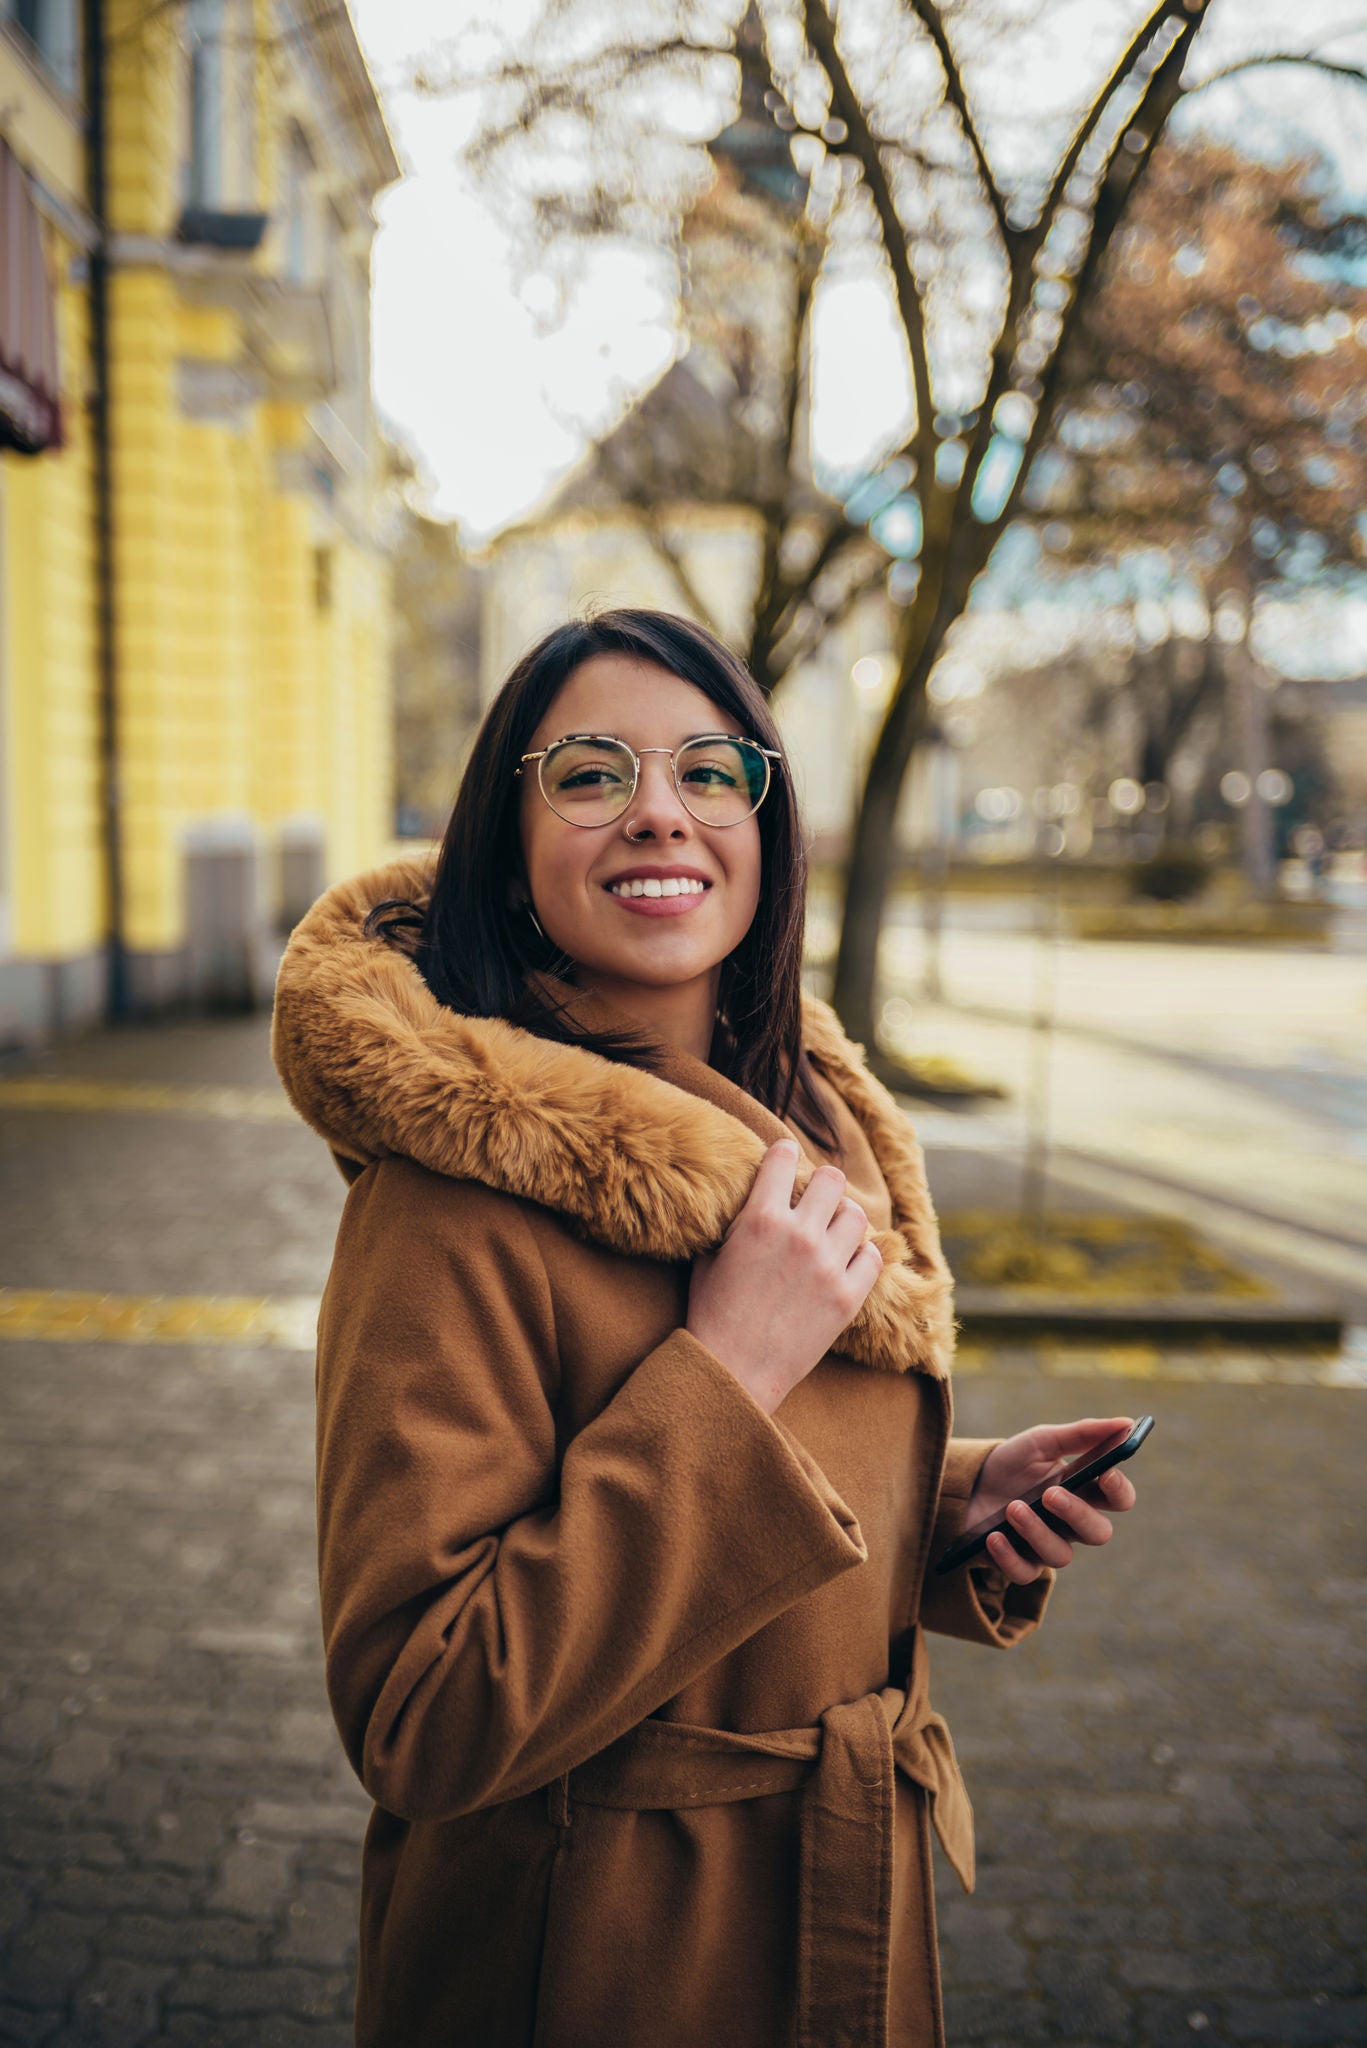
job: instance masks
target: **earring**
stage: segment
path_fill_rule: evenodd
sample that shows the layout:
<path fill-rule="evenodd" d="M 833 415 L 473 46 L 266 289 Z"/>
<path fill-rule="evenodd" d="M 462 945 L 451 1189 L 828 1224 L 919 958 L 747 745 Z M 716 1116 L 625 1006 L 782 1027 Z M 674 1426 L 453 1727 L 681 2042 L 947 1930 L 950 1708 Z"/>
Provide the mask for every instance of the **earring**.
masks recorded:
<path fill-rule="evenodd" d="M 523 905 L 532 923 L 540 937 L 545 941 L 546 935 L 535 914 L 530 897 L 528 897 Z"/>

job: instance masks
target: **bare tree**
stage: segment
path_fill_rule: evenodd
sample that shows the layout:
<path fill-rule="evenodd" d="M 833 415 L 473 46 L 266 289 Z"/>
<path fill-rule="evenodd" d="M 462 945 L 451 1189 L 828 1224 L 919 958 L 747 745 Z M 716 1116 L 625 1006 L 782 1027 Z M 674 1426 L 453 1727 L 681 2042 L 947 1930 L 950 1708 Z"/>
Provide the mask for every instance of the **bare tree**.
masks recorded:
<path fill-rule="evenodd" d="M 1027 33 L 1038 18 L 963 0 L 867 0 L 835 10 L 828 0 L 773 0 L 741 22 L 705 0 L 648 0 L 613 12 L 613 39 L 585 47 L 585 13 L 575 0 L 553 0 L 542 47 L 498 74 L 505 103 L 478 147 L 485 163 L 535 129 L 577 157 L 573 191 L 549 184 L 535 200 L 543 226 L 656 237 L 668 194 L 700 189 L 709 171 L 704 148 L 673 131 L 659 150 L 660 81 L 706 93 L 729 63 L 756 80 L 760 104 L 817 198 L 827 248 L 863 238 L 886 268 L 907 349 L 913 398 L 912 424 L 861 495 L 866 518 L 899 504 L 914 540 L 889 575 L 899 603 L 894 679 L 851 831 L 833 999 L 846 1026 L 895 1081 L 896 1069 L 878 1054 L 874 1026 L 877 943 L 895 856 L 894 822 L 908 763 L 927 726 L 926 682 L 1002 532 L 1017 517 L 1036 457 L 1050 441 L 1073 367 L 1080 327 L 1103 277 L 1108 255 L 1178 102 L 1200 86 L 1184 77 L 1206 17 L 1206 0 L 1169 0 L 1117 11 L 1135 24 L 1045 177 L 1006 181 L 994 168 L 966 57 L 988 37 Z M 847 537 L 835 520 L 811 550 L 772 540 L 774 564 L 790 563 L 783 599 L 792 618 Z M 1312 54 L 1263 52 L 1240 63 L 1319 62 Z M 614 107 L 636 125 L 634 150 L 607 116 Z M 1324 66 L 1361 79 L 1354 65 Z"/>
<path fill-rule="evenodd" d="M 917 424 L 904 452 L 915 462 L 924 533 L 920 580 L 899 632 L 897 678 L 872 757 L 852 836 L 834 1000 L 847 1027 L 873 1047 L 876 950 L 890 873 L 895 815 L 905 769 L 927 723 L 926 685 L 936 659 L 1003 530 L 1017 515 L 1036 457 L 1048 443 L 1074 371 L 1078 333 L 1105 274 L 1107 256 L 1153 158 L 1174 109 L 1187 90 L 1183 75 L 1205 17 L 1204 0 L 1168 0 L 1147 10 L 1080 122 L 1041 194 L 1005 190 L 990 165 L 944 16 L 934 0 L 907 0 L 907 8 L 935 49 L 942 73 L 944 102 L 954 113 L 978 179 L 1003 274 L 1001 314 L 981 395 L 966 416 L 940 421 L 933 404 L 925 280 L 918 275 L 899 203 L 895 154 L 872 124 L 824 0 L 802 0 L 807 37 L 829 81 L 832 110 L 847 127 L 875 206 L 914 370 Z"/>

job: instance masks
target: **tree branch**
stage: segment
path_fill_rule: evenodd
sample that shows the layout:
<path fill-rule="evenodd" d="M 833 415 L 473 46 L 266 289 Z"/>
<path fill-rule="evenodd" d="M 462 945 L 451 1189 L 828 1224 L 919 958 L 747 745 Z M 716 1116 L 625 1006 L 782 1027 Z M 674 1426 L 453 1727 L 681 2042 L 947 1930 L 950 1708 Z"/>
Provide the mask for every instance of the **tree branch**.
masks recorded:
<path fill-rule="evenodd" d="M 833 606 L 824 610 L 814 607 L 816 615 L 810 628 L 790 649 L 782 649 L 782 639 L 777 643 L 782 653 L 774 686 L 819 648 L 827 634 L 845 618 L 860 598 L 878 586 L 886 576 L 887 563 L 876 560 L 850 582 Z"/>
<path fill-rule="evenodd" d="M 669 532 L 663 510 L 652 502 L 625 496 L 622 502 L 636 520 L 645 536 L 673 576 L 686 604 L 700 623 L 719 639 L 725 639 L 725 632 L 694 578 L 684 555 Z"/>
<path fill-rule="evenodd" d="M 960 492 L 970 496 L 994 435 L 993 418 L 997 402 L 1010 387 L 1010 374 L 1019 327 L 1033 288 L 1034 264 L 1059 212 L 1066 188 L 1086 148 L 1119 90 L 1132 78 L 1135 67 L 1167 20 L 1184 12 L 1179 0 L 1162 0 L 1131 39 L 1075 133 L 1055 173 L 1035 226 L 1027 233 L 1008 237 L 1005 244 L 1010 270 L 1010 289 L 1002 326 L 993 355 L 979 416 L 961 479 Z M 1019 481 L 1023 480 L 1038 440 L 1033 436 L 1023 456 Z M 989 530 L 992 539 L 1000 528 L 996 523 Z M 1193 33 L 1200 23 L 1189 23 Z M 975 538 L 984 539 L 979 527 Z"/>
<path fill-rule="evenodd" d="M 1165 57 L 1151 75 L 1127 133 L 1137 129 L 1145 137 L 1139 152 L 1122 151 L 1127 161 L 1121 166 L 1122 142 L 1117 137 L 1099 189 L 1086 252 L 1072 282 L 1072 292 L 1059 340 L 1042 377 L 1043 390 L 1022 460 L 1008 497 L 997 519 L 979 530 L 987 547 L 1014 516 L 1035 456 L 1050 432 L 1062 392 L 1064 370 L 1078 326 L 1091 297 L 1105 257 L 1135 189 L 1153 155 L 1171 113 L 1181 95 L 1181 74 L 1201 20 L 1188 17 Z"/>
<path fill-rule="evenodd" d="M 1138 62 L 1168 20 L 1185 12 L 1180 0 L 1163 0 L 1132 38 L 1079 127 L 1055 174 L 1032 237 L 1032 256 L 1043 243 L 1058 211 L 1064 191 L 1084 151 L 1117 93 L 1132 76 Z M 1193 35 L 1200 23 L 1189 18 L 1186 25 Z"/>
<path fill-rule="evenodd" d="M 725 637 L 711 608 L 693 576 L 683 553 L 669 532 L 664 513 L 652 496 L 629 478 L 608 453 L 607 444 L 601 442 L 595 452 L 595 466 L 614 493 L 619 503 L 633 518 L 642 534 L 671 574 L 685 602 L 699 622 L 719 638 Z"/>
<path fill-rule="evenodd" d="M 885 250 L 892 270 L 898 307 L 911 358 L 917 415 L 915 443 L 919 477 L 925 490 L 933 487 L 935 446 L 934 419 L 923 302 L 910 264 L 905 233 L 877 141 L 837 50 L 834 24 L 823 0 L 803 0 L 804 32 L 830 83 L 834 111 L 848 131 L 847 153 L 853 153 L 862 166 L 878 218 Z"/>
<path fill-rule="evenodd" d="M 948 39 L 936 0 L 910 0 L 911 8 L 933 41 L 944 73 L 947 98 L 955 110 L 976 162 L 978 173 L 994 215 L 1005 247 L 1009 250 L 1016 233 L 1008 224 L 1005 202 L 992 172 L 976 125 L 969 108 L 958 64 Z"/>
<path fill-rule="evenodd" d="M 1367 67 L 1325 58 L 1313 52 L 1275 52 L 1247 57 L 1224 66 L 1182 88 L 1181 96 L 1185 98 L 1209 86 L 1250 69 L 1286 64 L 1302 65 L 1367 85 Z"/>
<path fill-rule="evenodd" d="M 727 56 L 739 61 L 739 54 L 730 42 L 709 43 L 686 36 L 673 36 L 645 46 L 633 41 L 610 43 L 581 57 L 570 59 L 549 73 L 537 57 L 510 60 L 491 73 L 464 76 L 457 74 L 453 82 L 459 86 L 518 86 L 528 89 L 571 89 L 577 82 L 587 87 L 601 82 L 603 72 L 616 72 L 621 78 L 633 77 L 644 67 L 658 59 L 682 55 Z"/>
<path fill-rule="evenodd" d="M 640 75 L 651 66 L 676 57 L 739 56 L 729 44 L 712 44 L 674 36 L 644 48 L 630 43 L 616 43 L 569 62 L 549 76 L 534 59 L 508 62 L 486 77 L 462 77 L 458 71 L 438 79 L 422 62 L 415 66 L 408 81 L 412 89 L 429 98 L 472 87 L 519 89 L 525 97 L 507 121 L 479 131 L 464 152 L 473 164 L 485 163 L 517 136 L 525 133 L 532 121 L 550 112 L 592 110 L 608 90 Z"/>
<path fill-rule="evenodd" d="M 812 590 L 820 576 L 837 562 L 846 549 L 861 547 L 875 547 L 865 530 L 837 516 L 828 529 L 811 564 L 797 577 L 790 579 L 781 602 L 775 605 L 770 626 L 772 645 L 777 646 L 792 629 L 793 620 L 804 601 L 810 602 Z M 877 565 L 881 574 L 887 565 L 880 557 Z"/>
<path fill-rule="evenodd" d="M 760 507 L 766 520 L 761 571 L 752 620 L 751 643 L 752 667 L 767 667 L 776 622 L 787 603 L 788 592 L 780 576 L 779 555 L 789 508 L 801 401 L 804 389 L 803 367 L 804 345 L 815 286 L 820 273 L 824 247 L 822 238 L 801 222 L 797 228 L 798 244 L 795 255 L 792 316 L 788 336 L 790 346 L 784 369 L 783 427 L 776 448 L 781 479 L 777 495 Z"/>

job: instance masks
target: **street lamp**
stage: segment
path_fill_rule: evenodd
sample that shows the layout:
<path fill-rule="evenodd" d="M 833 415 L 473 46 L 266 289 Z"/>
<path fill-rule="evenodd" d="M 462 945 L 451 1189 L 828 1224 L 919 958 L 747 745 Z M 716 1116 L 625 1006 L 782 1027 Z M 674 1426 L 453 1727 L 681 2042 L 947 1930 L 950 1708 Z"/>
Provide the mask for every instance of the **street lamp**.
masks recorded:
<path fill-rule="evenodd" d="M 1121 777 L 1112 781 L 1107 792 L 1108 799 L 1113 809 L 1123 817 L 1134 817 L 1144 808 L 1145 798 L 1144 787 L 1132 777 Z"/>

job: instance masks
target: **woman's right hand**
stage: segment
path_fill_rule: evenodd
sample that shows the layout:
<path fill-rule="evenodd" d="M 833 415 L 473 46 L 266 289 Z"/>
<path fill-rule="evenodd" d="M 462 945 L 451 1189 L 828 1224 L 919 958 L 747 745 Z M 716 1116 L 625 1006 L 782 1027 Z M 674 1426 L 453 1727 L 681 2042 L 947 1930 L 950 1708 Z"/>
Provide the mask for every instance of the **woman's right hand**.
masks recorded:
<path fill-rule="evenodd" d="M 783 1139 L 768 1147 L 749 1195 L 716 1252 L 697 1254 L 692 1265 L 686 1328 L 729 1369 L 769 1415 L 814 1367 L 863 1304 L 881 1268 L 882 1255 L 872 1240 L 862 1241 L 869 1222 L 861 1206 L 844 1194 L 845 1174 L 826 1163 L 815 1170 L 795 1207 L 791 1201 L 801 1151 L 795 1140 Z"/>

